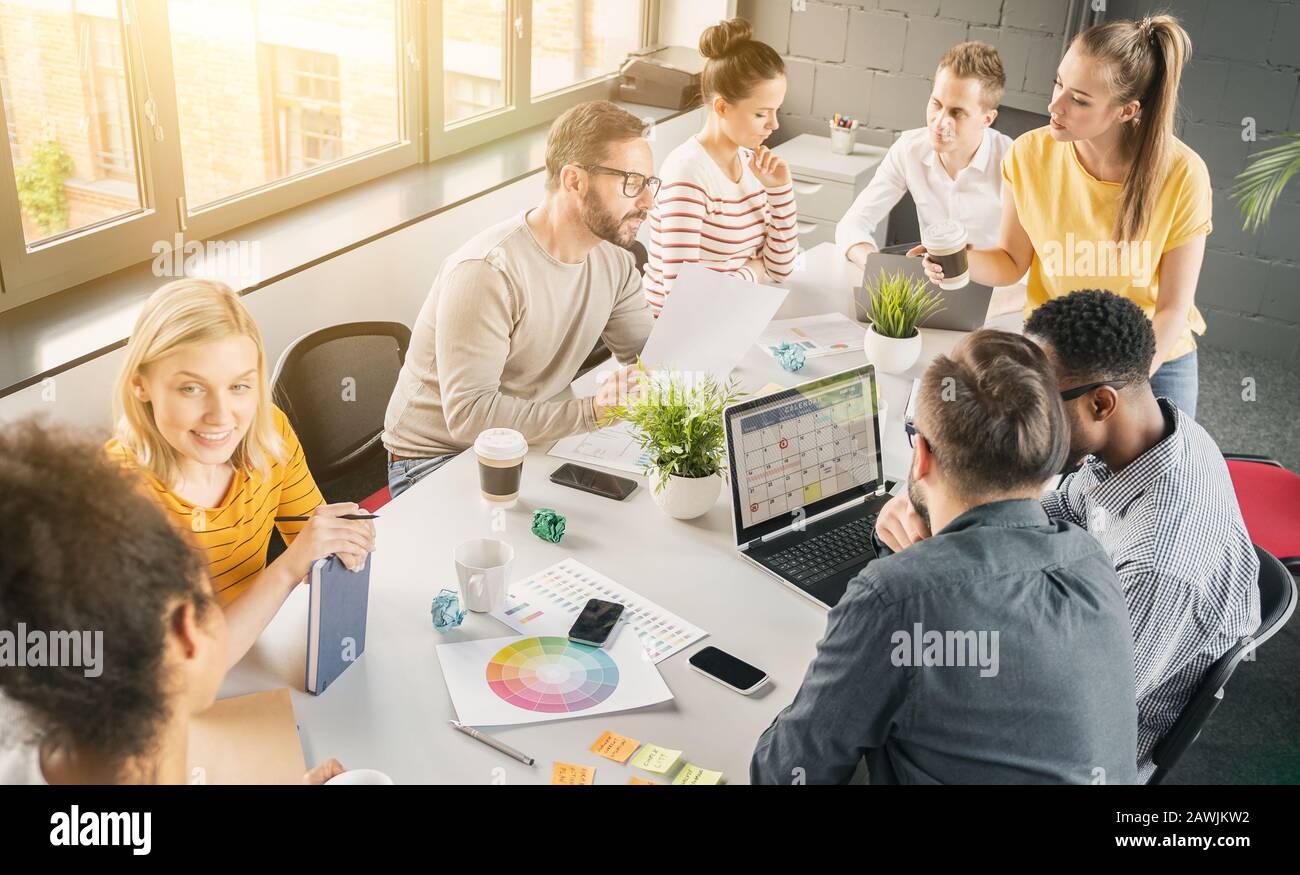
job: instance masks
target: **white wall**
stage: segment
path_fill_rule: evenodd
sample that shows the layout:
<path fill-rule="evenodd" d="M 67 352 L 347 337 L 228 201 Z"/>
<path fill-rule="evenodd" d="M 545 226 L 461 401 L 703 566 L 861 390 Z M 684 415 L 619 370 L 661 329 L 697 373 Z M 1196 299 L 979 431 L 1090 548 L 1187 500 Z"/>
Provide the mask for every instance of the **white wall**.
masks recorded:
<path fill-rule="evenodd" d="M 734 17 L 737 5 L 736 0 L 662 0 L 660 11 L 660 42 L 670 45 L 677 45 L 695 48 L 698 44 L 700 35 L 705 28 L 717 23 L 721 19 Z M 786 0 L 768 0 L 768 2 L 786 2 Z"/>
<path fill-rule="evenodd" d="M 269 360 L 273 364 L 291 342 L 307 332 L 342 322 L 372 320 L 399 321 L 412 326 L 442 260 L 474 232 L 539 202 L 543 193 L 543 173 L 536 174 L 327 261 L 254 292 L 243 299 L 261 329 Z M 107 431 L 111 426 L 111 388 L 125 356 L 123 349 L 64 372 L 51 380 L 0 399 L 0 422 L 36 413 L 45 414 L 54 420 Z M 699 110 L 656 126 L 652 142 L 657 167 L 672 149 L 702 126 Z M 134 323 L 133 313 L 125 324 Z"/>

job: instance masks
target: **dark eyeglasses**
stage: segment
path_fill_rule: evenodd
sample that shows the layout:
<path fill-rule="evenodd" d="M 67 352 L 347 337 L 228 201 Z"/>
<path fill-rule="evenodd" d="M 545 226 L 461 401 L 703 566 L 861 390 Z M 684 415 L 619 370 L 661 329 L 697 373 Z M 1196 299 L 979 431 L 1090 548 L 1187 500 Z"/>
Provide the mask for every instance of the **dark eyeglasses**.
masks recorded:
<path fill-rule="evenodd" d="M 915 449 L 915 438 L 919 437 L 925 439 L 930 451 L 931 455 L 935 455 L 933 444 L 915 427 L 911 417 L 904 417 L 904 428 L 908 439 L 909 447 Z"/>
<path fill-rule="evenodd" d="M 1128 380 L 1112 380 L 1092 383 L 1066 390 L 1060 391 L 1060 396 L 1063 401 L 1069 401 L 1079 397 L 1097 388 L 1104 386 L 1110 387 L 1117 390 L 1121 389 L 1127 385 Z"/>
<path fill-rule="evenodd" d="M 638 197 L 646 188 L 650 186 L 652 197 L 656 196 L 661 184 L 661 179 L 657 177 L 648 177 L 639 173 L 619 170 L 598 165 L 579 165 L 584 169 L 590 172 L 604 173 L 623 177 L 623 195 L 630 198 Z"/>

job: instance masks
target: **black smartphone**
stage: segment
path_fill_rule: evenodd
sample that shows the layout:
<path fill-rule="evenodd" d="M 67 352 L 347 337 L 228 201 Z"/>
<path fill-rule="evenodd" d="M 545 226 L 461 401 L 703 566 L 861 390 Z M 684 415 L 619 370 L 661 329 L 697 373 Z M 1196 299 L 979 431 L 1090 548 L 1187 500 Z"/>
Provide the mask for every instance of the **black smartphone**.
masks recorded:
<path fill-rule="evenodd" d="M 754 666 L 713 646 L 707 646 L 690 657 L 689 664 L 695 670 L 744 695 L 749 695 L 763 686 L 768 680 L 767 674 Z"/>
<path fill-rule="evenodd" d="M 605 644 L 624 610 L 625 605 L 593 598 L 588 600 L 580 615 L 569 631 L 568 638 L 575 642 L 599 647 Z"/>
<path fill-rule="evenodd" d="M 605 497 L 620 501 L 624 499 L 636 489 L 637 483 L 632 480 L 570 463 L 566 463 L 554 471 L 550 478 L 552 482 Z"/>

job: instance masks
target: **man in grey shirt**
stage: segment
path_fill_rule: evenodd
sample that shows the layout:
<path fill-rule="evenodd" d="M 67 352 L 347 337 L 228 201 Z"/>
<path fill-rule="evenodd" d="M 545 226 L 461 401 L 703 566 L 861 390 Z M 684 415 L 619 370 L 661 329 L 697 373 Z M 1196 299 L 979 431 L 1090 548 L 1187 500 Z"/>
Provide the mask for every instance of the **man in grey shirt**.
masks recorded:
<path fill-rule="evenodd" d="M 1083 526 L 1104 547 L 1117 571 L 1132 623 L 1138 717 L 1136 760 L 1139 779 L 1147 781 L 1155 770 L 1153 752 L 1195 694 L 1209 667 L 1240 639 L 1253 633 L 1260 623 L 1258 560 L 1247 532 L 1221 451 L 1207 432 L 1168 399 L 1155 397 L 1149 377 L 1154 368 L 1155 336 L 1150 320 L 1134 302 L 1104 290 L 1081 290 L 1046 302 L 1030 315 L 1025 333 L 1042 347 L 1057 374 L 1072 436 L 1067 467 L 1082 466 L 1041 498 L 1047 517 Z M 887 545 L 898 549 L 929 533 L 919 514 L 900 499 L 892 500 L 881 513 L 876 532 Z"/>
<path fill-rule="evenodd" d="M 749 772 L 754 783 L 827 783 L 848 781 L 865 755 L 873 783 L 996 783 L 1027 782 L 1128 783 L 1135 780 L 1136 712 L 1127 608 L 1109 556 L 1084 530 L 1070 523 L 1049 521 L 1038 499 L 1044 484 L 1062 465 L 1068 449 L 1068 429 L 1054 374 L 1040 349 L 1020 335 L 986 330 L 974 333 L 932 364 L 922 380 L 915 422 L 907 424 L 914 451 L 908 487 L 912 503 L 938 534 L 895 555 L 875 559 L 850 584 L 844 599 L 830 613 L 825 637 L 795 699 L 759 738 Z"/>
<path fill-rule="evenodd" d="M 629 246 L 652 204 L 660 180 L 653 177 L 653 156 L 640 119 L 608 101 L 591 101 L 567 110 L 551 127 L 546 150 L 547 194 L 542 204 L 477 233 L 444 262 L 414 327 L 411 343 L 386 413 L 383 442 L 389 453 L 389 490 L 394 497 L 466 447 L 486 428 L 507 427 L 520 431 L 531 444 L 596 429 L 609 407 L 624 400 L 636 381 L 635 360 L 654 325 Z M 602 385 L 594 397 L 553 400 L 573 379 L 600 339 L 625 367 Z"/>

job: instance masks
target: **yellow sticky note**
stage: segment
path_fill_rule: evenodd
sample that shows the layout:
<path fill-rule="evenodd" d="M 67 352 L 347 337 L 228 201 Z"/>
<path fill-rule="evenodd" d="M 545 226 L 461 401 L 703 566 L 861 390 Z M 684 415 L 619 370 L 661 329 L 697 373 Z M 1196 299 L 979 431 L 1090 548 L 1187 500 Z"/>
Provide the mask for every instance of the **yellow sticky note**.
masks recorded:
<path fill-rule="evenodd" d="M 751 397 L 758 397 L 777 392 L 782 391 L 788 387 L 786 387 L 772 381 L 753 394 Z"/>
<path fill-rule="evenodd" d="M 676 765 L 683 751 L 668 749 L 652 744 L 647 744 L 631 759 L 631 765 L 642 770 L 659 774 L 666 774 Z"/>
<path fill-rule="evenodd" d="M 718 785 L 723 777 L 723 772 L 708 770 L 687 762 L 671 783 L 675 785 Z"/>
<path fill-rule="evenodd" d="M 622 736 L 606 730 L 589 749 L 592 752 L 621 764 L 625 763 L 635 750 L 640 746 L 640 742 L 634 739 Z"/>
<path fill-rule="evenodd" d="M 595 768 L 556 761 L 554 765 L 551 781 L 551 785 L 590 785 L 594 783 Z"/>
<path fill-rule="evenodd" d="M 629 785 L 659 785 L 658 782 L 633 776 L 629 780 Z"/>

